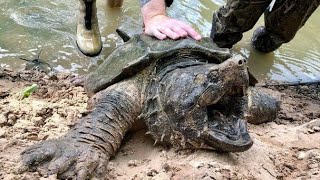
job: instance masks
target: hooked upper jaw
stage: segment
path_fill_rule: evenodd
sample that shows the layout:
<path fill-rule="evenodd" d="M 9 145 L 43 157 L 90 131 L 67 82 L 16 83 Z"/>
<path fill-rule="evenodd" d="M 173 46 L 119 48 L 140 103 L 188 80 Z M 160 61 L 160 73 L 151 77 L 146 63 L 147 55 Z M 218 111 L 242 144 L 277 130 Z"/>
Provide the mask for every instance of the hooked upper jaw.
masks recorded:
<path fill-rule="evenodd" d="M 217 91 L 217 87 L 211 94 L 218 94 L 221 96 L 213 95 L 202 98 L 207 98 L 214 97 L 204 105 L 207 107 L 208 127 L 203 135 L 203 139 L 207 145 L 215 149 L 228 152 L 241 152 L 247 150 L 252 146 L 253 142 L 249 135 L 247 128 L 247 123 L 244 119 L 245 103 L 246 94 L 249 84 L 249 79 L 246 61 L 242 56 L 235 56 L 220 64 L 218 69 L 218 73 L 220 84 L 220 92 Z"/>
<path fill-rule="evenodd" d="M 244 119 L 244 114 L 246 103 L 246 95 L 247 86 L 244 84 L 236 89 L 238 90 L 233 90 L 234 86 L 227 90 L 225 88 L 225 93 L 218 99 L 215 100 L 214 104 L 207 104 L 206 111 L 207 109 L 207 117 L 208 126 L 204 132 L 202 137 L 207 145 L 215 149 L 228 152 L 241 152 L 247 150 L 252 146 L 253 142 L 249 135 L 247 128 L 247 123 Z"/>
<path fill-rule="evenodd" d="M 242 152 L 248 150 L 252 146 L 253 142 L 248 132 L 247 127 L 246 121 L 236 116 L 232 116 L 228 117 L 224 116 L 224 120 L 222 121 L 216 118 L 216 116 L 209 117 L 208 128 L 204 135 L 204 139 L 207 145 L 217 150 L 228 152 Z"/>
<path fill-rule="evenodd" d="M 208 75 L 208 80 L 209 82 L 207 87 L 199 98 L 198 105 L 203 108 L 203 117 L 207 125 L 202 131 L 201 138 L 206 145 L 214 149 L 227 152 L 241 152 L 247 150 L 252 146 L 253 142 L 249 135 L 247 128 L 247 123 L 244 119 L 244 114 L 246 102 L 246 94 L 249 84 L 249 78 L 246 60 L 241 56 L 235 56 L 216 66 L 212 66 L 210 73 Z"/>

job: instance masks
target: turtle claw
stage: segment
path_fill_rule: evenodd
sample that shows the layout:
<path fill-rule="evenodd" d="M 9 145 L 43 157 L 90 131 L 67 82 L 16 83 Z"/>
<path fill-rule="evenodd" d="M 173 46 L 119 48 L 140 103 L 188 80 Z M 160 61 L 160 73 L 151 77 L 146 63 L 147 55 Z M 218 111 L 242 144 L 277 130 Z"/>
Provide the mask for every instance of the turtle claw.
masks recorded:
<path fill-rule="evenodd" d="M 94 152 L 89 150 L 90 151 L 83 152 L 79 159 L 78 160 L 75 171 L 77 172 L 77 180 L 85 180 L 93 176 L 94 171 L 96 170 L 99 164 L 100 155 Z"/>
<path fill-rule="evenodd" d="M 99 169 L 102 167 L 106 167 L 106 162 L 102 162 L 100 161 L 105 159 L 100 155 L 100 154 L 93 151 L 85 151 L 76 158 L 76 162 L 75 162 L 67 169 L 64 170 L 66 171 L 61 171 L 61 166 L 59 172 L 56 171 L 58 175 L 58 179 L 72 179 L 83 180 L 90 179 L 93 177 L 101 177 L 102 171 L 101 174 Z M 103 170 L 103 174 L 104 176 L 106 172 L 106 168 L 102 168 Z M 95 172 L 95 171 L 99 171 L 99 172 Z M 67 167 L 69 166 L 64 166 Z"/>
<path fill-rule="evenodd" d="M 70 169 L 74 169 L 74 165 L 75 161 L 74 159 L 71 159 L 65 156 L 64 156 L 57 159 L 50 163 L 47 169 L 48 169 L 48 173 L 49 175 L 56 174 L 61 174 L 68 171 Z"/>

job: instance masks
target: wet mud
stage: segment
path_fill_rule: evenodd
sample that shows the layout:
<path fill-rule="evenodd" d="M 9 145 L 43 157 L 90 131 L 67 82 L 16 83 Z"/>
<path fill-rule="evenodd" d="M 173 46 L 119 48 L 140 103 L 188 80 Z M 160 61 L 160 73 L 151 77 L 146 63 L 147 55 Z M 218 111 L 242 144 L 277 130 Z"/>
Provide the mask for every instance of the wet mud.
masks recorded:
<path fill-rule="evenodd" d="M 252 148 L 245 152 L 239 153 L 221 153 L 213 151 L 195 150 L 178 150 L 159 145 L 153 146 L 153 140 L 142 130 L 128 134 L 116 156 L 111 159 L 105 179 L 117 179 L 122 180 L 137 179 L 170 179 L 174 180 L 183 179 L 201 179 L 205 180 L 216 179 L 320 179 L 320 85 L 307 85 L 309 86 L 279 87 L 264 88 L 265 92 L 271 93 L 282 101 L 280 113 L 275 121 L 259 125 L 249 124 L 249 130 L 254 142 Z M 9 69 L 0 70 L 0 179 L 55 179 L 55 176 L 42 177 L 36 172 L 21 172 L 20 165 L 20 153 L 28 146 L 40 141 L 57 138 L 66 132 L 69 128 L 73 126 L 77 119 L 86 113 L 86 103 L 88 99 L 82 87 L 76 87 L 70 83 L 73 76 L 69 74 L 59 74 L 50 76 L 33 71 L 16 72 Z M 20 95 L 21 90 L 33 84 L 38 84 L 39 88 L 29 97 L 22 99 Z"/>

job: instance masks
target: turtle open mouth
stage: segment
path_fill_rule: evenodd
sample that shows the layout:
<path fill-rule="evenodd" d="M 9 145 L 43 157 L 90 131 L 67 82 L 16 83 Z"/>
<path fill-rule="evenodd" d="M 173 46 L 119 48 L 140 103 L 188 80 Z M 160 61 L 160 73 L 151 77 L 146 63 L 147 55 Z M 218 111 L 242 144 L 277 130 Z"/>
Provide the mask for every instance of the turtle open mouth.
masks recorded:
<path fill-rule="evenodd" d="M 243 118 L 243 105 L 245 104 L 245 100 L 243 96 L 229 96 L 225 95 L 215 104 L 211 105 L 207 107 L 208 123 L 208 128 L 205 134 L 205 140 L 208 145 L 218 150 L 230 152 L 240 152 L 244 151 L 248 149 L 252 146 L 253 142 L 249 135 L 246 122 Z"/>

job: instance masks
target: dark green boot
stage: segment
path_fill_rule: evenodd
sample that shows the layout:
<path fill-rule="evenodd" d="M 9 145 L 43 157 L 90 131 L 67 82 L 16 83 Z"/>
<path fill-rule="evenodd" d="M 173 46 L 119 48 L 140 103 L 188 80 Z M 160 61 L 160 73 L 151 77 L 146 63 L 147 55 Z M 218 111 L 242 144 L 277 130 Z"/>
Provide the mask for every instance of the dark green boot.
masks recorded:
<path fill-rule="evenodd" d="M 278 38 L 267 31 L 265 27 L 261 26 L 262 27 L 259 27 L 254 31 L 253 36 L 251 42 L 252 42 L 252 46 L 257 50 L 264 53 L 268 53 L 273 51 L 279 48 L 283 43 Z"/>

